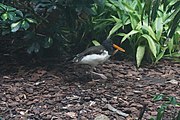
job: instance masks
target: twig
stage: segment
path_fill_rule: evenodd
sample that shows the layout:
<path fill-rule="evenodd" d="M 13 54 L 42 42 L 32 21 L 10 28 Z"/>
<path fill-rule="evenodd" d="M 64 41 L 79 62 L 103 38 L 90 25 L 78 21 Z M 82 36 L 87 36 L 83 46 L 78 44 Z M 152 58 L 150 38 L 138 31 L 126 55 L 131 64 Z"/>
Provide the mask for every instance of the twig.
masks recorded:
<path fill-rule="evenodd" d="M 126 117 L 130 115 L 128 114 L 127 114 L 119 110 L 118 110 L 109 104 L 106 104 L 107 108 L 112 111 L 117 113 L 118 114 L 124 117 Z"/>
<path fill-rule="evenodd" d="M 144 114 L 146 110 L 147 104 L 144 104 L 142 109 L 141 110 L 139 115 L 138 120 L 142 120 Z"/>

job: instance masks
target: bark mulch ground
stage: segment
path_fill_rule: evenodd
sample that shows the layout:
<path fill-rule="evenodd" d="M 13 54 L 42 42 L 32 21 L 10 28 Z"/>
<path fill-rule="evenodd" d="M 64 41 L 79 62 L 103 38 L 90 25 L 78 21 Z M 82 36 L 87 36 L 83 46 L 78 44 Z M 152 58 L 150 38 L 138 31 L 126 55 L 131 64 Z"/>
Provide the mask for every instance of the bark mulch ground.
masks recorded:
<path fill-rule="evenodd" d="M 95 120 L 136 120 L 140 115 L 140 111 L 145 110 L 142 120 L 147 120 L 157 115 L 157 110 L 164 101 L 155 102 L 152 100 L 153 96 L 160 93 L 169 96 L 175 96 L 178 102 L 180 101 L 180 65 L 179 63 L 166 60 L 161 61 L 156 65 L 148 65 L 141 68 L 136 68 L 134 63 L 125 60 L 119 61 L 111 60 L 104 64 L 97 67 L 96 71 L 105 75 L 108 79 L 103 79 L 97 76 L 91 77 L 88 72 L 90 68 L 88 66 L 80 65 L 75 65 L 70 63 L 46 60 L 45 61 L 35 62 L 27 56 L 26 58 L 20 56 L 16 57 L 1 52 L 0 57 L 1 57 L 0 66 L 0 116 L 2 120 Z M 163 120 L 170 120 L 177 115 L 177 113 L 180 109 L 178 106 L 169 106 L 165 112 Z"/>

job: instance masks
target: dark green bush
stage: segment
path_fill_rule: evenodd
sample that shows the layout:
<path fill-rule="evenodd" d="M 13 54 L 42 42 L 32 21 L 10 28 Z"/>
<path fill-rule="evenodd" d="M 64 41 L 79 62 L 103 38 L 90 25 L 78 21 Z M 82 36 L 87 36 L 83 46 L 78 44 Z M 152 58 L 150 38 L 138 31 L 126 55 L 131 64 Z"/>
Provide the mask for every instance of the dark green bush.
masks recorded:
<path fill-rule="evenodd" d="M 1 30 L 1 35 L 10 34 L 13 32 L 21 32 L 21 36 L 25 36 L 22 38 L 27 41 L 28 49 L 28 53 L 33 53 L 33 52 L 37 53 L 44 50 L 48 51 L 47 48 L 53 49 L 55 51 L 59 51 L 53 54 L 58 54 L 58 52 L 62 52 L 64 51 L 69 52 L 73 49 L 80 43 L 87 45 L 88 41 L 85 39 L 90 38 L 91 40 L 91 33 L 92 27 L 90 23 L 90 15 L 94 14 L 90 8 L 94 1 L 82 0 L 22 0 L 24 1 L 15 0 L 13 1 L 3 1 L 0 5 L 0 12 L 1 20 L 0 18 Z M 84 43 L 80 41 L 86 41 Z"/>

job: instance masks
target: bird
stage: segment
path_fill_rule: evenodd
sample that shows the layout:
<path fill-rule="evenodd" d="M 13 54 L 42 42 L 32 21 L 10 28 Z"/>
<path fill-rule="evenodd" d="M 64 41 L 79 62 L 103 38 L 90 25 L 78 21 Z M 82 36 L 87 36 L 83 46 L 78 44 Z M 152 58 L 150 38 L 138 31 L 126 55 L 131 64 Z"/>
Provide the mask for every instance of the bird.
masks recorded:
<path fill-rule="evenodd" d="M 72 61 L 72 62 L 80 64 L 84 64 L 92 66 L 91 67 L 90 73 L 91 71 L 91 74 L 92 72 L 91 77 L 93 73 L 94 74 L 101 76 L 103 79 L 107 79 L 107 77 L 102 74 L 97 73 L 92 70 L 97 66 L 97 65 L 102 64 L 105 62 L 113 55 L 119 50 L 120 51 L 125 52 L 125 50 L 117 45 L 113 44 L 112 40 L 108 38 L 107 39 L 103 41 L 101 45 L 95 46 L 90 47 L 85 50 L 82 52 L 76 55 Z M 116 50 L 113 49 L 115 48 Z"/>

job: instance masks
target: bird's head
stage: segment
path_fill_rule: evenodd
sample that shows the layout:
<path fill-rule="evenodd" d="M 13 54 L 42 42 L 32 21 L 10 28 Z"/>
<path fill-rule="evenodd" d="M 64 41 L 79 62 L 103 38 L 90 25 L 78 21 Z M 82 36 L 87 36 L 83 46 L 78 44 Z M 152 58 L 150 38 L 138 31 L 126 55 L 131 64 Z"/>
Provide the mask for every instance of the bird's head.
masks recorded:
<path fill-rule="evenodd" d="M 112 40 L 108 38 L 109 39 L 104 40 L 102 44 L 109 53 L 110 55 L 114 55 L 118 50 L 124 52 L 125 52 L 125 50 L 117 45 L 115 44 L 113 44 Z M 116 49 L 114 52 L 114 47 Z"/>

